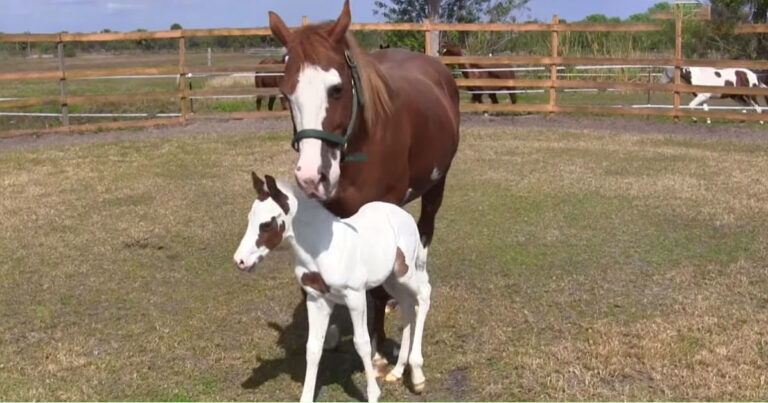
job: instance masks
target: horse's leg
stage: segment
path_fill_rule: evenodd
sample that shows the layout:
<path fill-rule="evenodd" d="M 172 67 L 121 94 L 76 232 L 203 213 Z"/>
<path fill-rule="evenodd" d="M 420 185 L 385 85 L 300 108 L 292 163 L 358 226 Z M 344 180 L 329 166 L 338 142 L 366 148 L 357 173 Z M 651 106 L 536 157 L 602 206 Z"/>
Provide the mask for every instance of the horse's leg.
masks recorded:
<path fill-rule="evenodd" d="M 512 92 L 511 92 L 507 95 L 509 95 L 510 103 L 512 104 L 516 104 L 517 102 L 517 94 Z M 516 91 L 516 87 L 512 87 L 511 89 L 510 87 L 510 91 Z"/>
<path fill-rule="evenodd" d="M 371 357 L 371 343 L 367 326 L 367 310 L 366 293 L 363 291 L 347 291 L 344 297 L 345 303 L 349 309 L 354 333 L 353 338 L 354 346 L 362 361 L 367 382 L 367 394 L 369 402 L 377 402 L 380 395 L 380 390 L 376 381 L 376 377 L 373 368 Z"/>
<path fill-rule="evenodd" d="M 282 96 L 280 96 L 280 101 L 282 108 L 282 110 L 288 110 L 287 103 L 286 99 Z"/>
<path fill-rule="evenodd" d="M 428 276 L 426 271 L 419 271 L 413 279 L 417 293 L 418 309 L 416 312 L 416 317 L 411 350 L 409 357 L 409 364 L 411 368 L 411 377 L 413 388 L 415 393 L 422 393 L 425 386 L 425 377 L 423 371 L 423 364 L 422 347 L 423 333 L 426 317 L 430 307 L 431 291 L 431 287 L 428 280 Z"/>
<path fill-rule="evenodd" d="M 757 98 L 754 96 L 752 96 L 748 98 L 748 99 L 751 104 L 755 109 L 758 114 L 762 114 L 762 109 L 757 101 Z M 764 121 L 760 120 L 760 124 L 764 124 Z"/>
<path fill-rule="evenodd" d="M 493 104 L 498 104 L 499 102 L 496 94 L 494 93 L 490 93 L 489 96 L 490 99 Z"/>
<path fill-rule="evenodd" d="M 271 111 L 273 110 L 274 105 L 276 98 L 276 96 L 275 95 L 271 95 L 269 96 L 268 105 L 268 110 Z"/>
<path fill-rule="evenodd" d="M 418 225 L 419 232 L 421 239 L 422 248 L 419 254 L 419 264 L 423 265 L 422 267 L 426 268 L 428 249 L 434 233 L 434 229 L 435 217 L 441 205 L 444 191 L 446 176 L 449 170 L 447 169 L 442 176 L 427 192 L 422 195 L 421 202 L 421 210 Z"/>
<path fill-rule="evenodd" d="M 262 102 L 263 98 L 263 96 L 259 95 L 256 97 L 256 101 L 257 111 L 260 111 L 261 109 Z"/>
<path fill-rule="evenodd" d="M 709 99 L 711 94 L 699 94 L 689 103 L 689 107 L 692 109 L 702 103 Z M 697 118 L 693 117 L 692 120 L 697 123 Z"/>
<path fill-rule="evenodd" d="M 386 307 L 391 295 L 381 286 L 371 289 L 369 292 L 373 302 L 372 344 L 372 351 L 374 352 L 373 363 L 375 367 L 377 377 L 381 377 L 385 375 L 386 367 L 388 363 L 385 357 L 380 352 L 380 348 L 383 344 L 386 338 L 384 326 L 386 311 Z"/>
<path fill-rule="evenodd" d="M 703 105 L 703 110 L 708 113 L 709 111 L 708 102 L 704 102 Z M 711 119 L 708 115 L 707 118 L 707 124 L 711 124 Z"/>
<path fill-rule="evenodd" d="M 313 401 L 315 390 L 317 373 L 320 359 L 322 354 L 326 329 L 328 325 L 328 321 L 333 307 L 333 303 L 319 296 L 308 294 L 306 300 L 309 328 L 308 337 L 306 345 L 306 369 L 302 394 L 301 399 L 302 402 L 309 402 Z"/>

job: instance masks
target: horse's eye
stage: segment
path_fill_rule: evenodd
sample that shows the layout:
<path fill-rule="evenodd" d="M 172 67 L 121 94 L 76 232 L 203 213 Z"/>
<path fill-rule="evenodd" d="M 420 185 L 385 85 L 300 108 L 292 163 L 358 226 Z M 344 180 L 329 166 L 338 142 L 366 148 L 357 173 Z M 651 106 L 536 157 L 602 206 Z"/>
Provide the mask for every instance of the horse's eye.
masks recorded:
<path fill-rule="evenodd" d="M 339 84 L 333 86 L 328 89 L 328 97 L 332 99 L 340 99 L 342 94 L 342 86 Z"/>
<path fill-rule="evenodd" d="M 262 232 L 266 232 L 272 229 L 273 226 L 276 225 L 276 221 L 274 217 L 270 221 L 264 222 L 259 225 L 259 231 Z"/>

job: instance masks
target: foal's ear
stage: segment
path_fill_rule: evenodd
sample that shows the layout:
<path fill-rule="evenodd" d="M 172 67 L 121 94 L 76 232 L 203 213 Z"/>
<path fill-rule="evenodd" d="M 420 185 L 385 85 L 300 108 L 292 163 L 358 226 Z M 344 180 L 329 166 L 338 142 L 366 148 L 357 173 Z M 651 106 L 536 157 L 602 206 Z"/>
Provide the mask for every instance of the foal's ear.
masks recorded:
<path fill-rule="evenodd" d="M 263 180 L 258 177 L 256 173 L 252 171 L 252 179 L 254 188 L 258 195 L 258 200 L 263 201 L 269 198 L 269 194 L 266 188 Z"/>
<path fill-rule="evenodd" d="M 265 176 L 266 181 L 266 185 L 270 196 L 281 208 L 287 215 L 289 211 L 288 196 L 281 191 L 277 186 L 275 179 L 269 175 Z"/>
<path fill-rule="evenodd" d="M 344 37 L 348 29 L 351 22 L 351 13 L 349 4 L 349 0 L 346 0 L 342 11 L 337 20 L 331 28 L 329 36 L 332 42 L 340 42 Z"/>
<path fill-rule="evenodd" d="M 281 18 L 275 12 L 269 11 L 269 17 L 270 29 L 273 34 L 284 46 L 288 46 L 291 36 L 290 30 L 289 29 Z"/>

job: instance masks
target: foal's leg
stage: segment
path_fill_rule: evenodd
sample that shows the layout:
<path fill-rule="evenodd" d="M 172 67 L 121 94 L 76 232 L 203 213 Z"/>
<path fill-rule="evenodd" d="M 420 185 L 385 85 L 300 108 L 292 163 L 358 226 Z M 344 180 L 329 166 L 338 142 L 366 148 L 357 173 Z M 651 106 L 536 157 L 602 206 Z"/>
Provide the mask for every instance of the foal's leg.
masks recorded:
<path fill-rule="evenodd" d="M 431 291 L 431 287 L 428 281 L 428 276 L 426 272 L 419 272 L 414 281 L 418 280 L 417 289 L 418 310 L 416 312 L 416 316 L 415 327 L 413 331 L 413 343 L 409 357 L 409 362 L 411 369 L 411 377 L 414 390 L 415 393 L 422 393 L 425 386 L 425 377 L 423 371 L 423 364 L 422 347 L 423 333 L 426 317 L 430 307 Z"/>
<path fill-rule="evenodd" d="M 273 109 L 276 98 L 276 96 L 275 95 L 271 95 L 270 97 L 269 95 L 268 106 L 268 110 L 270 111 L 274 110 Z"/>
<path fill-rule="evenodd" d="M 387 382 L 396 382 L 402 379 L 404 368 L 408 361 L 408 357 L 411 350 L 412 333 L 415 326 L 415 299 L 412 293 L 395 279 L 389 279 L 387 283 L 387 291 L 397 300 L 400 307 L 403 326 L 403 330 L 400 348 L 397 362 L 395 366 L 386 376 L 384 380 Z"/>
<path fill-rule="evenodd" d="M 353 339 L 354 345 L 363 363 L 367 385 L 367 394 L 369 402 L 374 402 L 378 401 L 380 394 L 380 390 L 376 381 L 376 377 L 373 368 L 371 357 L 371 344 L 367 326 L 367 311 L 366 292 L 360 292 L 350 291 L 345 294 L 345 302 L 349 309 L 354 333 Z"/>
<path fill-rule="evenodd" d="M 307 294 L 306 299 L 309 327 L 308 338 L 306 346 L 306 369 L 302 394 L 301 399 L 302 402 L 309 402 L 313 401 L 315 390 L 318 367 L 322 353 L 324 340 L 329 318 L 333 307 L 333 303 L 319 296 Z"/>

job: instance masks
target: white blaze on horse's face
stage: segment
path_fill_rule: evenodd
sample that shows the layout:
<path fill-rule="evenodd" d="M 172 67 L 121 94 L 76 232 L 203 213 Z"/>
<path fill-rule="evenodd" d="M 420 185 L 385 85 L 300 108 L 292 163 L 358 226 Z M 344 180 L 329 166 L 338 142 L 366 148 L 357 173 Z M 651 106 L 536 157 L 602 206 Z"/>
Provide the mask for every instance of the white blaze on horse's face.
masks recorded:
<path fill-rule="evenodd" d="M 282 209 L 271 199 L 267 199 L 263 201 L 257 199 L 253 204 L 248 217 L 248 225 L 245 233 L 237 250 L 234 255 L 235 264 L 242 270 L 249 271 L 280 243 L 285 235 L 286 223 L 286 217 Z"/>
<path fill-rule="evenodd" d="M 297 131 L 309 129 L 323 130 L 323 122 L 326 116 L 329 103 L 328 96 L 329 89 L 341 85 L 342 81 L 338 71 L 334 69 L 324 70 L 314 65 L 304 65 L 298 76 L 298 83 L 293 94 L 288 95 L 293 115 L 294 123 Z M 319 139 L 310 138 L 299 141 L 299 158 L 295 174 L 297 182 L 308 195 L 316 197 L 321 200 L 327 200 L 333 196 L 338 186 L 338 181 L 340 174 L 340 152 L 338 148 L 329 146 Z"/>

